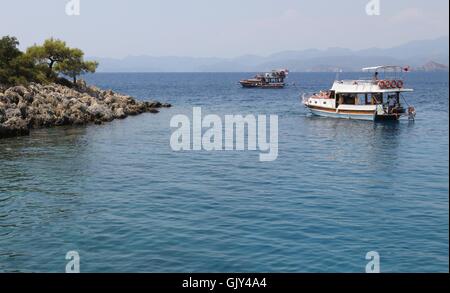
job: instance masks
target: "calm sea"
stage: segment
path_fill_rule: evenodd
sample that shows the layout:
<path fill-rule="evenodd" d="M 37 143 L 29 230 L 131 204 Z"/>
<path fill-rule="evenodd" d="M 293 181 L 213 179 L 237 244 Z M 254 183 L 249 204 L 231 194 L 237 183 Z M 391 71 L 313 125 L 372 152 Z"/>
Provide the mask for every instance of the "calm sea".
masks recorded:
<path fill-rule="evenodd" d="M 65 255 L 70 249 L 80 252 L 82 272 L 248 272 L 365 272 L 367 251 L 379 252 L 382 272 L 449 272 L 449 89 L 447 73 L 411 73 L 407 85 L 417 89 L 407 100 L 416 107 L 418 113 L 416 122 L 376 123 L 310 117 L 299 101 L 300 93 L 328 89 L 336 75 L 294 73 L 289 76 L 290 86 L 282 90 L 241 89 L 236 81 L 252 75 L 244 73 L 214 74 L 181 74 L 96 74 L 87 78 L 90 83 L 135 96 L 140 99 L 156 99 L 175 105 L 157 115 L 146 114 L 98 126 L 58 128 L 33 131 L 29 137 L 0 140 L 0 271 L 41 272 L 64 272 L 66 264 Z M 193 106 L 201 106 L 204 114 L 279 114 L 279 158 L 273 162 L 259 162 L 259 152 L 172 152 L 169 142 L 172 131 L 169 125 L 172 116 L 179 113 L 190 114 Z M 358 78 L 360 74 L 344 74 L 340 77 Z"/>

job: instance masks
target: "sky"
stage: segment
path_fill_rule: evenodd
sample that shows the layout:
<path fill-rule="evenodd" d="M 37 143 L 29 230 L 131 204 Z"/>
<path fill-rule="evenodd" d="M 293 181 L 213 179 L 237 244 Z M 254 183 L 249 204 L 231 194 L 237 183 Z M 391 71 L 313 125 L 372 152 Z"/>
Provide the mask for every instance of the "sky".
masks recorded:
<path fill-rule="evenodd" d="M 264 56 L 281 51 L 336 47 L 359 49 L 374 47 L 391 47 L 415 40 L 432 39 L 449 35 L 449 0 L 290 0 L 37 0 L 0 0 L 0 36 L 11 35 L 19 39 L 22 49 L 51 37 L 63 39 L 71 46 L 82 48 L 88 56 L 119 58 L 144 55 L 157 56 L 234 57 L 247 54 Z M 66 4 L 71 1 L 80 1 L 80 14 L 76 16 L 66 15 Z M 366 14 L 366 5 L 371 1 L 380 1 L 380 15 L 370 16 Z"/>

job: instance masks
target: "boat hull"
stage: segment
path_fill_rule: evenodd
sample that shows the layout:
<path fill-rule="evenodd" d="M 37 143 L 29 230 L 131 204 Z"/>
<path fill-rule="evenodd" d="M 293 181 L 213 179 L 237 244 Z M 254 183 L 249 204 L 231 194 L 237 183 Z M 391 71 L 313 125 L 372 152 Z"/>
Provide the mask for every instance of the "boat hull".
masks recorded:
<path fill-rule="evenodd" d="M 310 112 L 314 115 L 324 117 L 332 118 L 349 119 L 356 120 L 375 121 L 376 117 L 375 113 L 370 114 L 364 113 L 340 113 L 335 111 L 327 110 L 323 110 L 311 108 L 309 108 Z"/>
<path fill-rule="evenodd" d="M 284 88 L 285 84 L 284 83 L 270 84 L 254 83 L 244 82 L 240 82 L 243 88 L 256 88 L 273 89 L 277 89 Z"/>

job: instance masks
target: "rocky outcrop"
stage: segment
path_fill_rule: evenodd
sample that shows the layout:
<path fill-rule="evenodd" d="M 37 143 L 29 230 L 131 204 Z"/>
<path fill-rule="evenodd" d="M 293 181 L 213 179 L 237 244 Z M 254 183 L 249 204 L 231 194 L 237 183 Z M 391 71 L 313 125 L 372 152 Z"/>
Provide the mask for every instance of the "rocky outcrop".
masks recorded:
<path fill-rule="evenodd" d="M 17 86 L 9 88 L 0 87 L 0 138 L 16 136 L 29 134 L 31 129 L 67 125 L 80 125 L 94 123 L 99 124 L 117 119 L 123 119 L 131 115 L 137 115 L 143 113 L 159 113 L 159 108 L 170 107 L 171 105 L 158 102 L 138 101 L 129 96 L 116 93 L 111 90 L 103 90 L 80 83 L 76 88 L 71 88 L 57 84 L 44 85 L 33 83 L 27 86 Z"/>

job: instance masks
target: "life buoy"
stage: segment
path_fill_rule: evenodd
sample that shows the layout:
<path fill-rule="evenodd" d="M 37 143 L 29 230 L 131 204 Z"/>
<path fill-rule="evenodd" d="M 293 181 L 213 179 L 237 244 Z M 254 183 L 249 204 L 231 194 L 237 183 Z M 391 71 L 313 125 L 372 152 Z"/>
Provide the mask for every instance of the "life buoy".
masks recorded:
<path fill-rule="evenodd" d="M 399 88 L 403 88 L 404 84 L 402 80 L 398 80 L 397 83 L 397 87 Z"/>
<path fill-rule="evenodd" d="M 390 82 L 391 89 L 392 88 L 397 88 L 398 86 L 397 81 L 393 80 Z"/>
<path fill-rule="evenodd" d="M 388 80 L 386 80 L 385 83 L 386 84 L 385 88 L 387 89 L 391 88 L 391 82 Z"/>
<path fill-rule="evenodd" d="M 386 82 L 383 80 L 382 80 L 378 82 L 378 86 L 382 89 L 386 88 Z"/>

